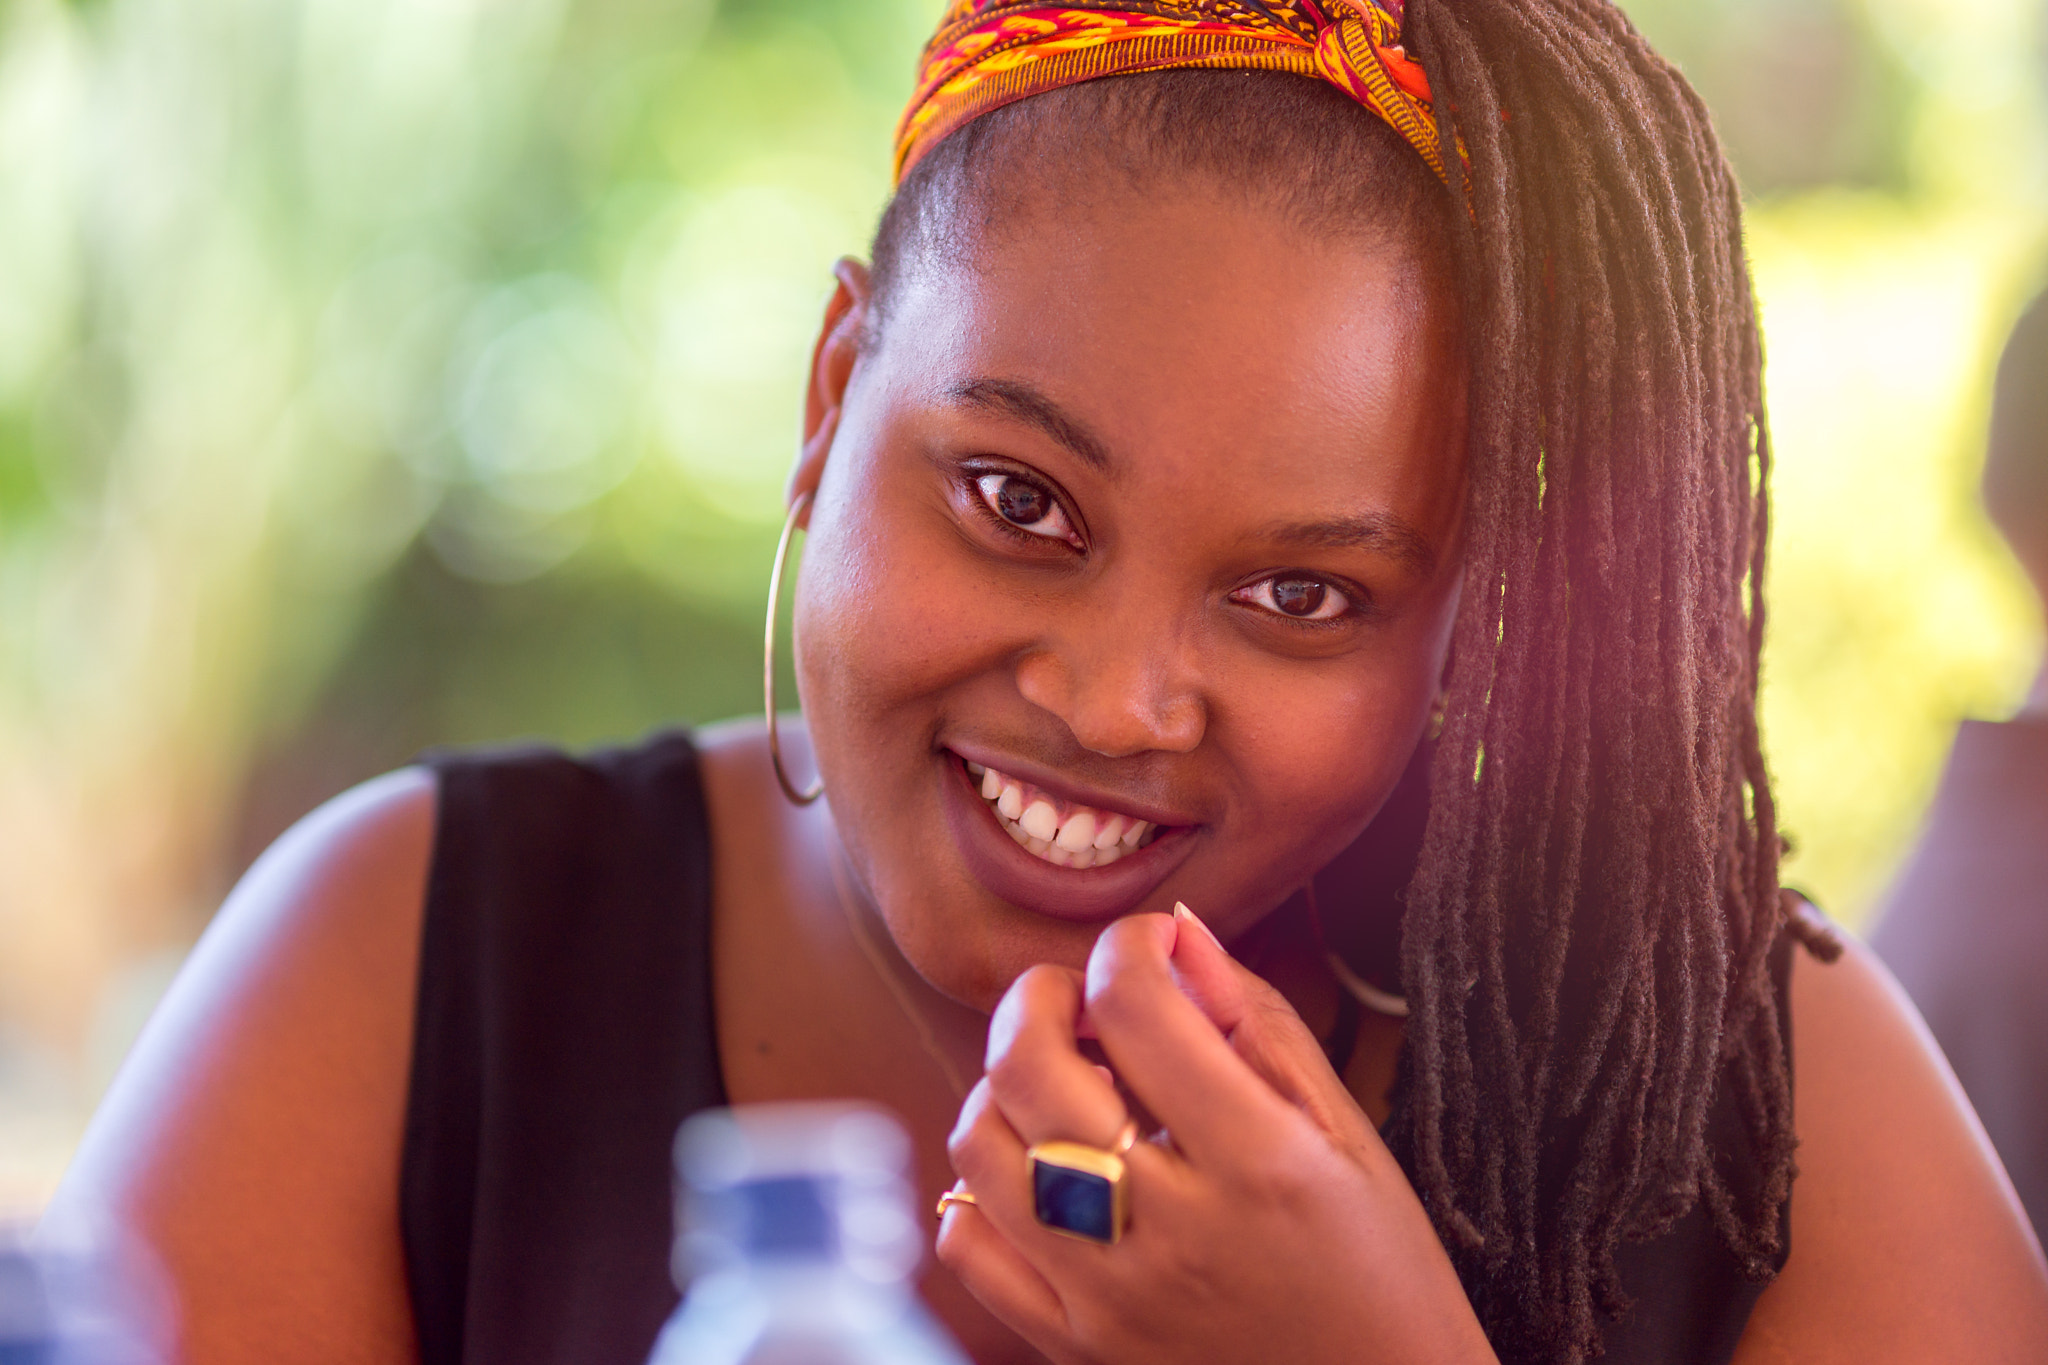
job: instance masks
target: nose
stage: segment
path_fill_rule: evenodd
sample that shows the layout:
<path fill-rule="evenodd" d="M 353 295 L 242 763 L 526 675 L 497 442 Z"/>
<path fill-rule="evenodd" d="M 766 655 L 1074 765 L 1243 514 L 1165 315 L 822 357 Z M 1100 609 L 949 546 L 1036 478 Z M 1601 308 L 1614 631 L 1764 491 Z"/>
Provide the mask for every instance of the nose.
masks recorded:
<path fill-rule="evenodd" d="M 1092 620 L 1071 620 L 1059 632 L 1022 656 L 1015 666 L 1016 683 L 1024 698 L 1060 719 L 1083 747 L 1108 757 L 1124 757 L 1151 751 L 1186 753 L 1198 747 L 1206 731 L 1208 707 L 1189 633 L 1141 601 L 1124 610 L 1089 614 Z"/>

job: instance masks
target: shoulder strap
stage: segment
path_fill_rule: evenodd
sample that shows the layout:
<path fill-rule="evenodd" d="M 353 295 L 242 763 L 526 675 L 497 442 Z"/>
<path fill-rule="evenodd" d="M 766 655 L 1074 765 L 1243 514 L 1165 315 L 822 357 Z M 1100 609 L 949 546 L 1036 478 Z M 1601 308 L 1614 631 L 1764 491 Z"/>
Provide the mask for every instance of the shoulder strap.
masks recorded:
<path fill-rule="evenodd" d="M 724 1102 L 712 1013 L 709 953 L 710 871 L 708 825 L 695 753 L 686 735 L 669 734 L 634 748 L 575 758 L 541 748 L 428 755 L 439 784 L 439 820 L 427 898 L 400 1197 L 402 1229 L 423 1365 L 570 1361 L 640 1365 L 677 1297 L 669 1276 L 672 1135 L 688 1113 Z"/>

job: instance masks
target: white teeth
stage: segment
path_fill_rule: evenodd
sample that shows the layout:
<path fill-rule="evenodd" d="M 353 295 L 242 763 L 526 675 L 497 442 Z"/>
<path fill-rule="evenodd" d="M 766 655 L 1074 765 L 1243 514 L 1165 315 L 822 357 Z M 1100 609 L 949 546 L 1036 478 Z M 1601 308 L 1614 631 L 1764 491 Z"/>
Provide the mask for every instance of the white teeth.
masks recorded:
<path fill-rule="evenodd" d="M 1096 818 L 1091 812 L 1082 811 L 1073 815 L 1059 828 L 1055 842 L 1063 849 L 1073 854 L 1092 848 L 1096 830 Z"/>
<path fill-rule="evenodd" d="M 1020 825 L 1034 838 L 1050 842 L 1057 833 L 1059 825 L 1057 813 L 1052 804 L 1041 799 L 1034 801 L 1017 817 Z"/>
<path fill-rule="evenodd" d="M 979 764 L 968 763 L 966 768 L 977 780 L 981 796 L 994 804 L 1005 832 L 1034 855 L 1059 867 L 1079 870 L 1107 866 L 1139 849 L 1155 831 L 1155 825 L 1125 814 L 1077 807 L 1061 822 L 1060 803 L 1036 793 L 1018 781 Z"/>

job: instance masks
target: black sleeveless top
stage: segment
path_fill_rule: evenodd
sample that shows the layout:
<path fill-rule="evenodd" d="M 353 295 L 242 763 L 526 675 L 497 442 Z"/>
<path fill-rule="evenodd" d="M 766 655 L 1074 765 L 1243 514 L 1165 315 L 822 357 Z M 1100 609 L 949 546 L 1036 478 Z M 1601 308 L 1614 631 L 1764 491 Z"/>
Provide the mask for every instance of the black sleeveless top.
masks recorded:
<path fill-rule="evenodd" d="M 439 783 L 439 820 L 428 888 L 400 1191 L 402 1234 L 422 1365 L 641 1365 L 678 1297 L 670 1278 L 673 1134 L 686 1116 L 725 1101 L 710 987 L 710 833 L 695 753 L 687 735 L 671 732 L 636 747 L 573 757 L 541 748 L 428 756 Z M 1759 1295 L 1698 1208 L 1663 1239 L 1622 1249 L 1619 1269 L 1635 1308 L 1606 1335 L 1610 1365 L 1726 1365 Z M 1722 1150 L 1739 1152 L 1745 1136 L 1726 1095 L 1711 1119 Z M 1789 936 L 1772 958 L 1783 1020 L 1789 969 Z"/>

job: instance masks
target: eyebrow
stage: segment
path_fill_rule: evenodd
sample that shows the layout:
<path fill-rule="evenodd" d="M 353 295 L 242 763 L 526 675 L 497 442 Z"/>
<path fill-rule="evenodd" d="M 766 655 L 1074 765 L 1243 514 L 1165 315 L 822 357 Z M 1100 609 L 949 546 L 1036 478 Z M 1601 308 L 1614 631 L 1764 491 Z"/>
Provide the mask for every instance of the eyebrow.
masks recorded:
<path fill-rule="evenodd" d="M 1277 543 L 1311 549 L 1361 549 L 1384 554 L 1425 578 L 1434 572 L 1438 557 L 1431 541 L 1398 516 L 1376 512 L 1268 527 L 1261 538 Z M 946 395 L 953 401 L 1033 426 L 1098 471 L 1111 472 L 1114 462 L 1104 443 L 1045 394 L 1023 381 L 977 376 L 954 385 Z"/>
<path fill-rule="evenodd" d="M 1384 553 L 1425 578 L 1435 571 L 1437 555 L 1431 541 L 1399 517 L 1388 513 L 1368 513 L 1268 528 L 1261 537 L 1279 543 L 1319 549 L 1357 548 Z"/>
<path fill-rule="evenodd" d="M 955 385 L 946 395 L 954 402 L 1018 421 L 1036 428 L 1097 471 L 1107 473 L 1114 465 L 1106 444 L 1041 391 L 1020 381 L 978 376 Z"/>

